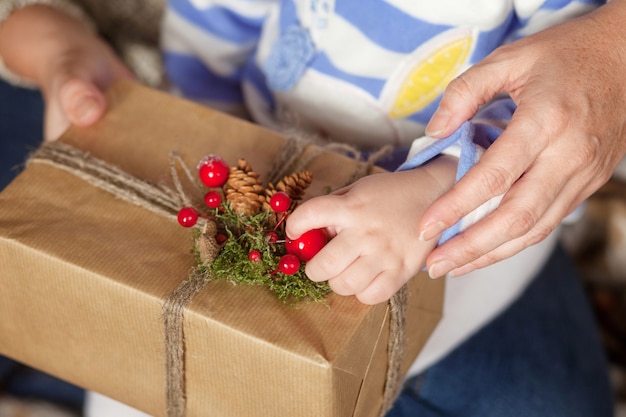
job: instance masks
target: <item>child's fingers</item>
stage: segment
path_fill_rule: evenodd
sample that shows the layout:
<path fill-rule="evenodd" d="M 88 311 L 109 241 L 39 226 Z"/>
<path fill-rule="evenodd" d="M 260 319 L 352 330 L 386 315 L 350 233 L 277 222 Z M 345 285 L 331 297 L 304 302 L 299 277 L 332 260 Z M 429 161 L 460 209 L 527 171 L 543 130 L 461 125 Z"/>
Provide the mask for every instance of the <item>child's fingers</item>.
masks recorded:
<path fill-rule="evenodd" d="M 299 205 L 289 216 L 286 222 L 286 233 L 289 238 L 296 239 L 304 233 L 310 230 L 322 228 L 327 229 L 337 230 L 342 221 L 345 217 L 345 205 L 340 203 L 343 197 L 336 195 L 327 195 L 314 198 Z"/>
<path fill-rule="evenodd" d="M 359 241 L 359 238 L 352 235 L 349 231 L 345 231 L 329 241 L 315 256 L 306 263 L 305 271 L 308 278 L 313 281 L 318 282 L 330 280 L 338 276 L 361 256 L 360 250 L 360 246 L 354 243 Z"/>
<path fill-rule="evenodd" d="M 365 304 L 372 305 L 388 301 L 411 277 L 407 277 L 395 270 L 385 270 L 376 276 L 371 282 L 369 286 L 359 293 L 356 296 L 358 300 Z"/>
<path fill-rule="evenodd" d="M 364 291 L 381 271 L 381 265 L 376 258 L 369 256 L 360 256 L 345 269 L 333 279 L 329 280 L 329 285 L 334 292 L 344 296 L 355 295 Z"/>

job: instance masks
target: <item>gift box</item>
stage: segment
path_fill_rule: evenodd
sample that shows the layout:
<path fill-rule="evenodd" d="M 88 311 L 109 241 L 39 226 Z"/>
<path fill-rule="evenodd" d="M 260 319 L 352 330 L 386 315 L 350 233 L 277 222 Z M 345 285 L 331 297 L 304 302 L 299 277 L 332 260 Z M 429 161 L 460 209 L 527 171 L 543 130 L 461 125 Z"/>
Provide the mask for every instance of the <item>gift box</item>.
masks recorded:
<path fill-rule="evenodd" d="M 168 339 L 168 315 L 176 313 L 163 307 L 186 282 L 194 263 L 191 232 L 170 219 L 122 199 L 55 164 L 33 161 L 0 195 L 0 259 L 2 288 L 0 292 L 0 353 L 77 385 L 111 397 L 154 416 L 174 415 L 235 417 L 258 416 L 373 417 L 379 415 L 390 378 L 390 326 L 398 333 L 393 304 L 363 305 L 355 298 L 327 294 L 325 301 L 286 305 L 264 287 L 210 281 L 180 306 L 178 340 Z M 231 164 L 244 157 L 263 178 L 290 141 L 275 132 L 170 95 L 129 82 L 116 83 L 107 93 L 109 107 L 103 120 L 89 128 L 71 127 L 60 141 L 150 184 L 172 184 L 170 157 L 173 150 L 192 167 L 206 154 L 218 154 Z M 443 280 L 431 280 L 422 273 L 408 283 L 400 331 L 398 378 L 402 377 L 437 324 L 442 312 Z M 305 196 L 309 198 L 348 183 L 362 162 L 309 145 L 302 155 L 311 157 L 306 167 L 313 172 L 313 181 Z"/>

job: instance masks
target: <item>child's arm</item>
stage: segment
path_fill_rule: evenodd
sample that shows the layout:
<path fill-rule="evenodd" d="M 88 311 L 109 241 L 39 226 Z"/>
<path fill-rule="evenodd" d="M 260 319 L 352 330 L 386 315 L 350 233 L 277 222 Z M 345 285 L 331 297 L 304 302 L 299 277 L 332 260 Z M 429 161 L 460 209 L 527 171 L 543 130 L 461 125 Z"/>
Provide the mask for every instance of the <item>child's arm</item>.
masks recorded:
<path fill-rule="evenodd" d="M 287 219 L 287 234 L 294 239 L 309 229 L 325 228 L 333 238 L 306 266 L 306 274 L 314 281 L 328 280 L 333 291 L 341 295 L 355 295 L 362 303 L 375 304 L 387 300 L 409 280 L 421 270 L 427 256 L 437 243 L 437 238 L 426 241 L 421 240 L 418 225 L 421 215 L 435 199 L 453 186 L 457 164 L 456 158 L 443 155 L 420 167 L 408 171 L 370 175 L 331 195 L 314 198 L 301 204 Z"/>
<path fill-rule="evenodd" d="M 41 89 L 46 102 L 45 131 L 45 139 L 56 139 L 71 123 L 79 125 L 90 125 L 101 117 L 105 109 L 104 90 L 118 77 L 132 77 L 131 73 L 121 62 L 106 42 L 102 40 L 88 24 L 71 15 L 53 7 L 42 5 L 31 5 L 19 9 L 10 14 L 0 25 L 0 55 L 7 68 L 18 76 L 28 80 Z"/>

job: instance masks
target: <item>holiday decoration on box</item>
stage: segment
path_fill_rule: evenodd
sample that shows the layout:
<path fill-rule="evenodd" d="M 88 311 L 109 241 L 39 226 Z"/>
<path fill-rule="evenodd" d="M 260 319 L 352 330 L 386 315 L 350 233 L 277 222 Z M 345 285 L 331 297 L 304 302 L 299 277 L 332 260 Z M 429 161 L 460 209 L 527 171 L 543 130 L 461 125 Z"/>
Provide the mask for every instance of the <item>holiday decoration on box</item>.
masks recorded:
<path fill-rule="evenodd" d="M 370 175 L 381 171 L 350 158 L 289 140 L 277 133 L 128 81 L 117 83 L 107 93 L 108 110 L 102 121 L 89 128 L 71 127 L 59 143 L 38 149 L 23 172 L 0 195 L 0 259 L 2 283 L 0 294 L 0 353 L 85 388 L 106 395 L 157 417 L 202 417 L 208 414 L 223 417 L 292 416 L 377 417 L 388 407 L 405 373 L 442 316 L 443 282 L 419 273 L 391 302 L 367 307 L 353 297 L 341 297 L 320 287 L 277 292 L 275 284 L 310 283 L 301 273 L 304 264 L 325 242 L 326 236 L 315 230 L 292 242 L 284 237 L 284 222 L 298 203 L 349 183 L 364 166 Z M 232 285 L 236 276 L 253 285 Z"/>
<path fill-rule="evenodd" d="M 211 154 L 204 157 L 197 165 L 198 176 L 204 186 L 203 207 L 185 206 L 178 211 L 177 218 L 180 225 L 187 228 L 196 228 L 194 252 L 199 273 L 207 279 L 224 279 L 237 284 L 245 283 L 266 286 L 284 301 L 301 301 L 305 299 L 320 301 L 331 290 L 326 283 L 319 283 L 309 280 L 304 273 L 304 263 L 312 258 L 326 244 L 328 239 L 324 229 L 314 229 L 293 240 L 285 236 L 285 220 L 303 197 L 312 180 L 312 173 L 306 170 L 286 175 L 275 185 L 270 182 L 265 187 L 259 175 L 245 159 L 239 159 L 237 166 L 229 167 L 227 162 L 218 155 Z"/>

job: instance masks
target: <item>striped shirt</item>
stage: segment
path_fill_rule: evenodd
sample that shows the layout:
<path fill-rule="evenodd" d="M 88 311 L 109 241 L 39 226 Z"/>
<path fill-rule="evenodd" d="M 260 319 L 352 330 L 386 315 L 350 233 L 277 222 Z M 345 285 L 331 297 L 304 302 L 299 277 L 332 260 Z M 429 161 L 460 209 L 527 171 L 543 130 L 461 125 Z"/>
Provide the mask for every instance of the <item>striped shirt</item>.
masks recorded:
<path fill-rule="evenodd" d="M 162 37 L 166 70 L 173 84 L 184 96 L 230 112 L 245 107 L 256 121 L 269 127 L 279 128 L 287 115 L 295 117 L 300 128 L 365 149 L 376 149 L 387 144 L 407 148 L 414 139 L 423 135 L 425 125 L 436 108 L 442 91 L 452 78 L 502 44 L 587 12 L 603 2 L 591 0 L 437 0 L 170 0 L 166 12 Z"/>

